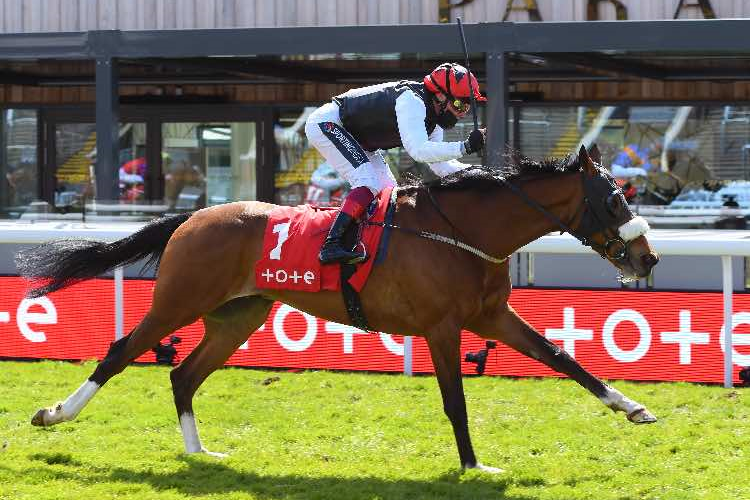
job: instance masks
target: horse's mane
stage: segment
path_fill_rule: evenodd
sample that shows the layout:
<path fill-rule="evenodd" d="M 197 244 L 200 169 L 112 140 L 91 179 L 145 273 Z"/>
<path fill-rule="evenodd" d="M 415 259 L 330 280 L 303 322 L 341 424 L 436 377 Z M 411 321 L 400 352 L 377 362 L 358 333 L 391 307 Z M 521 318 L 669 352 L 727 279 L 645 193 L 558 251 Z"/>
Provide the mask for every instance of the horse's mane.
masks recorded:
<path fill-rule="evenodd" d="M 473 190 L 484 191 L 503 185 L 503 181 L 511 181 L 516 179 L 580 171 L 580 166 L 577 155 L 572 155 L 562 158 L 549 158 L 539 161 L 514 153 L 506 153 L 503 167 L 474 165 L 444 177 L 431 181 L 426 182 L 414 177 L 406 178 L 399 187 L 409 195 L 421 188 L 428 188 L 438 190 Z"/>

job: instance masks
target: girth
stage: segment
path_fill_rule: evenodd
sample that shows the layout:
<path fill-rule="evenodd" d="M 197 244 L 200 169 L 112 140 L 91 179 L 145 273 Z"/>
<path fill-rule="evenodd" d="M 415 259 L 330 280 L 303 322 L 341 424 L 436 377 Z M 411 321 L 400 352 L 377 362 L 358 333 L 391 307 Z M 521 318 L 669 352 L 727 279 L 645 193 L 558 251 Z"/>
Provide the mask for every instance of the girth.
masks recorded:
<path fill-rule="evenodd" d="M 353 275 L 356 270 L 356 265 L 343 263 L 340 265 L 341 273 L 341 285 L 342 295 L 349 318 L 352 325 L 364 331 L 372 331 L 365 314 L 359 293 L 349 284 L 349 278 Z M 375 257 L 375 265 L 381 264 L 385 259 L 386 254 L 392 227 L 393 229 L 392 221 L 394 216 L 396 204 L 396 190 L 394 189 L 392 193 L 386 213 L 382 224 L 384 228 Z M 355 230 L 361 231 L 361 226 L 366 225 L 379 225 L 382 223 L 376 223 L 366 220 Z M 378 203 L 376 199 L 373 203 Z M 371 213 L 369 209 L 367 213 Z"/>

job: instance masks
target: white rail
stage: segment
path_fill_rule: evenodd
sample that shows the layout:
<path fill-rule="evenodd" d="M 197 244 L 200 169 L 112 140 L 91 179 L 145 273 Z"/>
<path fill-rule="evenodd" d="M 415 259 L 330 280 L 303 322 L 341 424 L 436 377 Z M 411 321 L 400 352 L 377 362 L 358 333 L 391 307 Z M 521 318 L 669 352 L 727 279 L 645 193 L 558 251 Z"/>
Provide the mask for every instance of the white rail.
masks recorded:
<path fill-rule="evenodd" d="M 675 230 L 657 229 L 649 232 L 649 241 L 656 251 L 663 255 L 702 256 L 721 256 L 722 271 L 724 318 L 724 357 L 724 387 L 732 387 L 732 256 L 750 257 L 750 231 L 726 230 Z M 36 244 L 58 238 L 79 237 L 108 241 L 112 241 L 128 236 L 142 227 L 144 223 L 118 223 L 42 222 L 26 223 L 0 222 L 0 244 Z M 532 260 L 535 253 L 558 254 L 594 254 L 593 250 L 583 246 L 569 234 L 550 234 L 523 247 L 518 252 L 527 252 Z M 116 335 L 121 336 L 123 322 L 122 271 L 115 271 L 115 300 L 116 308 L 115 327 Z M 411 358 L 405 355 L 405 372 L 410 372 Z"/>

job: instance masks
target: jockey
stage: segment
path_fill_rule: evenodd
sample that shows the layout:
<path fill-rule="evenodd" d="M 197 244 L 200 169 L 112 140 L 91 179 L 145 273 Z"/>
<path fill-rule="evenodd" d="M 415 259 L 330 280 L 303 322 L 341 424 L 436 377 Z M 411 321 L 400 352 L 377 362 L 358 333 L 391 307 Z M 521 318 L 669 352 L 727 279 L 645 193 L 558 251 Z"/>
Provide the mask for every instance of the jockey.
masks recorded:
<path fill-rule="evenodd" d="M 350 225 L 361 217 L 372 200 L 383 188 L 396 186 L 396 180 L 378 150 L 401 147 L 416 161 L 428 164 L 433 172 L 441 177 L 465 168 L 465 164 L 456 161 L 459 157 L 481 151 L 485 143 L 485 129 L 472 131 L 465 141 L 443 142 L 443 130 L 451 128 L 470 111 L 470 91 L 477 101 L 487 101 L 480 93 L 477 79 L 464 66 L 445 62 L 423 78 L 423 82 L 406 81 L 390 82 L 351 90 L 335 97 L 312 113 L 307 119 L 305 130 L 308 140 L 352 187 L 344 201 L 320 251 L 319 260 L 325 264 L 338 262 L 355 263 L 366 260 L 365 252 L 344 248 L 341 239 Z"/>

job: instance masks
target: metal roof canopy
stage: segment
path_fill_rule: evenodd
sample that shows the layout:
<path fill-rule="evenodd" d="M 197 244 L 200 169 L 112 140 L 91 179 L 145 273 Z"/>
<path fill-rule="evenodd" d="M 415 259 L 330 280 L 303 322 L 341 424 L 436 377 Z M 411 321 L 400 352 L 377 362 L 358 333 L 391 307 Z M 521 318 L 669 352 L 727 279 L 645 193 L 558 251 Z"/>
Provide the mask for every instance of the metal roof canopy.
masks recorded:
<path fill-rule="evenodd" d="M 0 34 L 0 59 L 58 58 L 67 59 L 88 59 L 96 57 L 189 57 L 312 54 L 351 52 L 366 53 L 407 52 L 455 52 L 461 49 L 455 24 L 436 24 L 430 25 L 295 27 L 267 28 L 123 31 L 115 30 L 80 32 Z M 715 20 L 613 21 L 549 23 L 515 23 L 509 22 L 465 24 L 467 42 L 472 52 L 510 52 L 533 53 L 602 52 L 606 54 L 633 52 L 661 53 L 750 54 L 750 39 L 746 36 L 750 23 L 750 19 L 721 19 Z"/>
<path fill-rule="evenodd" d="M 385 79 L 402 78 L 420 65 L 419 57 L 428 54 L 460 55 L 461 51 L 455 24 L 427 25 L 303 27 L 193 30 L 107 31 L 60 33 L 0 34 L 0 61 L 30 64 L 31 69 L 0 70 L 0 78 L 7 83 L 22 85 L 93 85 L 93 72 L 62 75 L 49 71 L 34 72 L 33 64 L 40 66 L 46 61 L 116 58 L 123 66 L 120 85 L 140 85 L 172 83 L 242 84 L 265 83 L 269 77 L 278 77 L 277 83 L 294 80 L 365 84 Z M 483 79 L 486 60 L 477 59 L 481 54 L 508 53 L 511 65 L 507 74 L 510 82 L 575 81 L 620 81 L 627 79 L 731 81 L 750 78 L 750 41 L 743 35 L 750 26 L 750 20 L 685 20 L 540 23 L 476 23 L 466 25 L 467 39 L 474 58 L 474 71 Z M 353 53 L 364 56 L 388 53 L 417 54 L 413 64 L 399 67 L 354 68 L 339 64 L 337 68 L 325 67 L 318 61 L 273 60 L 279 56 L 332 54 Z M 149 67 L 159 70 L 144 74 L 128 68 Z"/>
<path fill-rule="evenodd" d="M 683 75 L 686 79 L 739 79 L 750 77 L 750 72 L 742 59 L 750 58 L 750 20 L 692 20 L 530 23 L 477 23 L 465 25 L 468 46 L 473 54 L 483 54 L 489 101 L 487 105 L 487 123 L 492 133 L 489 138 L 487 162 L 500 163 L 507 132 L 508 97 L 507 92 L 511 60 L 529 79 L 570 81 L 607 78 L 601 74 L 608 72 L 631 78 L 669 79 L 681 74 L 679 69 L 662 66 L 643 58 L 678 57 L 694 65 L 707 58 L 727 58 L 739 61 L 735 68 L 690 67 Z M 229 29 L 125 31 L 116 30 L 60 33 L 0 34 L 0 61 L 12 62 L 54 60 L 96 60 L 97 149 L 103 152 L 117 149 L 116 141 L 111 140 L 117 125 L 117 91 L 121 80 L 130 77 L 121 74 L 119 60 L 143 60 L 203 58 L 207 69 L 222 69 L 220 61 L 224 58 L 230 72 L 243 71 L 232 58 L 271 56 L 353 53 L 368 54 L 399 53 L 460 53 L 460 42 L 456 26 L 452 24 L 427 25 L 302 27 Z M 113 195 L 117 190 L 116 168 L 109 164 L 116 155 L 100 154 L 101 165 L 97 165 L 97 192 Z M 9 82 L 24 83 L 23 74 L 7 72 Z M 286 68 L 287 75 L 295 75 L 294 68 Z M 553 69 L 549 62 L 563 64 Z M 269 76 L 277 69 L 271 66 Z M 534 65 L 537 57 L 542 64 Z"/>

